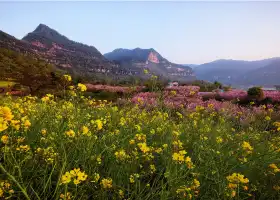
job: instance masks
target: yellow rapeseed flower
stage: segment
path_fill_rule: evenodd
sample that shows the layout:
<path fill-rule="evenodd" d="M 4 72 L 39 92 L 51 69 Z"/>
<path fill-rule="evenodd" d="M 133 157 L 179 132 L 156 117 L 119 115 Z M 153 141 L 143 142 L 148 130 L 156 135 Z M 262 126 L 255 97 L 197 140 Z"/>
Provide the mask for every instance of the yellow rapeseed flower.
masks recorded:
<path fill-rule="evenodd" d="M 8 144 L 9 138 L 7 135 L 3 135 L 1 138 L 1 142 L 4 144 Z"/>
<path fill-rule="evenodd" d="M 218 136 L 216 139 L 216 142 L 219 144 L 223 142 L 223 141 L 222 137 Z"/>
<path fill-rule="evenodd" d="M 116 152 L 115 153 L 115 157 L 119 160 L 125 160 L 128 156 L 124 150 L 122 150 L 124 149 L 120 150 Z"/>
<path fill-rule="evenodd" d="M 280 172 L 280 170 L 276 164 L 273 163 L 269 165 L 269 169 L 270 167 L 272 169 L 274 173 L 276 173 Z"/>
<path fill-rule="evenodd" d="M 110 178 L 103 178 L 100 183 L 100 185 L 103 187 L 101 188 L 108 189 L 112 188 L 112 179 Z"/>
<path fill-rule="evenodd" d="M 71 200 L 71 193 L 69 192 L 67 192 L 65 196 L 65 194 L 60 194 L 60 200 Z"/>
<path fill-rule="evenodd" d="M 69 130 L 68 132 L 67 130 L 65 134 L 69 137 L 75 137 L 75 132 L 73 130 Z"/>
<path fill-rule="evenodd" d="M 46 129 L 42 129 L 41 132 L 42 135 L 45 136 L 47 132 L 47 130 Z"/>
<path fill-rule="evenodd" d="M 0 132 L 1 132 L 7 129 L 8 128 L 8 124 L 7 121 L 4 121 L 3 118 L 0 118 Z"/>
<path fill-rule="evenodd" d="M 71 176 L 70 172 L 66 172 L 63 176 L 62 174 L 61 181 L 61 183 L 66 184 L 70 183 L 72 178 L 72 174 Z"/>
<path fill-rule="evenodd" d="M 83 92 L 87 90 L 87 89 L 86 85 L 79 83 L 78 84 L 78 89 Z"/>
<path fill-rule="evenodd" d="M 239 183 L 245 184 L 249 183 L 249 179 L 244 177 L 244 175 L 237 173 L 233 173 L 232 175 L 228 176 L 227 175 L 227 179 L 230 183 L 241 184 Z"/>
<path fill-rule="evenodd" d="M 69 171 L 71 172 L 66 172 L 61 178 L 61 183 L 63 184 L 67 184 L 71 182 L 72 180 L 75 185 L 79 184 L 87 179 L 87 175 L 86 173 L 81 171 L 80 168 L 75 168 L 72 170 Z"/>
<path fill-rule="evenodd" d="M 21 145 L 15 149 L 19 151 L 26 152 L 30 150 L 30 149 L 29 145 Z"/>
<path fill-rule="evenodd" d="M 88 135 L 89 134 L 89 130 L 88 127 L 84 126 L 82 128 L 82 134 L 84 135 Z"/>
<path fill-rule="evenodd" d="M 102 121 L 98 119 L 99 120 L 95 120 L 96 126 L 97 126 L 97 130 L 101 130 L 103 126 L 103 125 Z"/>
<path fill-rule="evenodd" d="M 150 150 L 150 149 L 147 145 L 146 143 L 138 143 L 137 145 L 142 152 L 145 153 L 149 152 Z"/>
<path fill-rule="evenodd" d="M 93 176 L 93 181 L 90 182 L 94 182 L 94 183 L 99 181 L 100 177 L 101 176 L 97 173 L 94 173 Z"/>
<path fill-rule="evenodd" d="M 253 148 L 250 144 L 249 142 L 243 141 L 242 145 L 241 145 L 243 149 L 243 150 L 247 151 L 248 154 L 252 153 Z"/>
<path fill-rule="evenodd" d="M 119 192 L 118 193 L 120 198 L 124 198 L 124 194 L 123 190 L 119 190 Z"/>
<path fill-rule="evenodd" d="M 0 118 L 2 118 L 6 121 L 11 121 L 13 119 L 14 115 L 12 113 L 10 108 L 6 106 L 2 107 L 0 107 Z"/>
<path fill-rule="evenodd" d="M 64 79 L 69 82 L 73 81 L 72 80 L 72 77 L 69 75 L 63 75 Z"/>
<path fill-rule="evenodd" d="M 270 121 L 272 119 L 268 116 L 266 116 L 265 119 L 266 121 Z"/>
<path fill-rule="evenodd" d="M 28 119 L 24 121 L 24 128 L 27 129 L 31 126 L 31 123 Z"/>

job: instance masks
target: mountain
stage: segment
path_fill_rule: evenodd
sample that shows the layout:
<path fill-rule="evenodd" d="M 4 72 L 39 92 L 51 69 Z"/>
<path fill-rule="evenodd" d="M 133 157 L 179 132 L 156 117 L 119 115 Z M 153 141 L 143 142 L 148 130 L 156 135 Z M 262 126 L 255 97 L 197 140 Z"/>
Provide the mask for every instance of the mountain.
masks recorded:
<path fill-rule="evenodd" d="M 182 65 L 176 64 L 170 62 L 166 59 L 161 56 L 157 51 L 152 48 L 148 49 L 134 48 L 136 49 L 124 49 L 120 48 L 108 53 L 104 54 L 105 58 L 114 62 L 127 69 L 131 69 L 135 74 L 143 74 L 143 69 L 147 69 L 154 74 L 167 78 L 174 80 L 191 80 L 196 79 L 191 68 Z"/>
<path fill-rule="evenodd" d="M 66 68 L 80 74 L 87 74 L 104 72 L 109 73 L 113 71 L 117 66 L 113 63 L 104 58 L 104 57 L 95 47 L 87 45 L 73 41 L 62 35 L 55 30 L 41 23 L 33 32 L 27 34 L 22 40 L 30 43 L 34 46 L 39 47 L 44 57 L 48 59 L 48 61 L 61 68 Z"/>
<path fill-rule="evenodd" d="M 262 67 L 252 70 L 251 70 L 246 73 L 240 78 L 239 77 L 239 82 L 245 84 L 243 83 L 254 85 L 259 85 L 269 87 L 271 87 L 275 85 L 280 85 L 280 58 L 274 60 L 270 63 Z"/>
<path fill-rule="evenodd" d="M 79 43 L 71 40 L 59 33 L 55 30 L 41 23 L 34 31 L 29 33 L 24 37 L 20 40 L 0 30 L 0 48 L 9 49 L 15 51 L 19 53 L 27 54 L 44 60 L 48 63 L 52 64 L 58 68 L 80 76 L 87 77 L 100 76 L 122 74 L 128 74 L 127 70 L 123 69 L 118 65 L 108 60 L 94 47 Z"/>
<path fill-rule="evenodd" d="M 189 67 L 193 69 L 199 65 L 197 64 L 180 64 L 185 67 Z"/>
<path fill-rule="evenodd" d="M 137 48 L 132 50 L 124 49 L 117 49 L 110 53 L 103 55 L 94 47 L 77 42 L 71 40 L 57 31 L 43 24 L 39 24 L 35 29 L 20 40 L 4 32 L 0 31 L 0 48 L 12 50 L 22 54 L 27 54 L 36 58 L 42 59 L 48 63 L 53 64 L 56 68 L 84 77 L 90 77 L 93 79 L 102 77 L 107 79 L 108 77 L 119 80 L 128 76 L 137 76 L 142 77 L 144 76 L 143 69 L 148 69 L 156 75 L 178 80 L 183 79 L 191 80 L 194 79 L 193 72 L 191 68 L 169 62 L 153 49 L 143 49 Z"/>
<path fill-rule="evenodd" d="M 200 79 L 205 80 L 213 82 L 213 81 L 217 81 L 221 82 L 225 84 L 238 85 L 246 85 L 257 84 L 258 80 L 252 75 L 250 80 L 247 81 L 245 77 L 252 72 L 259 69 L 271 64 L 276 61 L 280 60 L 280 58 L 271 58 L 262 60 L 254 61 L 231 60 L 222 59 L 196 66 L 194 69 L 195 74 L 199 80 Z M 265 83 L 268 78 L 267 76 L 263 82 Z M 279 76 L 280 78 L 280 73 Z"/>

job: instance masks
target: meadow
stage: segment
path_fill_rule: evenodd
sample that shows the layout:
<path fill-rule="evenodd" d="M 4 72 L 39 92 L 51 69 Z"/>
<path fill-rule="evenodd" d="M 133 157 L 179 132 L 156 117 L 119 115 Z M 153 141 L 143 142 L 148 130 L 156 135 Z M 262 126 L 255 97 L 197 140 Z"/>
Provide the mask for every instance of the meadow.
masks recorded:
<path fill-rule="evenodd" d="M 257 106 L 253 103 L 245 108 L 229 102 L 219 102 L 214 100 L 202 101 L 198 93 L 199 87 L 170 88 L 161 93 L 138 93 L 132 99 L 119 102 L 110 102 L 106 100 L 97 100 L 82 95 L 88 90 L 85 85 L 79 84 L 64 91 L 64 97 L 61 98 L 48 94 L 41 98 L 29 96 L 21 97 L 14 97 L 6 95 L 0 99 L 0 135 L 1 139 L 0 166 L 0 197 L 4 199 L 137 199 L 145 200 L 152 199 L 208 199 L 280 199 L 280 117 L 278 107 L 271 105 Z"/>

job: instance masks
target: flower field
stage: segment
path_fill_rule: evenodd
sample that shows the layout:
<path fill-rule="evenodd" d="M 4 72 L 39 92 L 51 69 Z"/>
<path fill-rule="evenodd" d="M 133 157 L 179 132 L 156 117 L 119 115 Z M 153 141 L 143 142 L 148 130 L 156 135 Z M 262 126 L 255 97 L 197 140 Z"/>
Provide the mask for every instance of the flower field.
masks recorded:
<path fill-rule="evenodd" d="M 163 94 L 151 93 L 140 93 L 124 106 L 120 106 L 116 103 L 91 99 L 81 96 L 86 89 L 84 85 L 80 84 L 70 89 L 62 100 L 49 94 L 41 98 L 28 96 L 15 98 L 10 96 L 0 98 L 0 160 L 0 198 L 17 199 L 170 199 L 280 199 L 280 117 L 278 109 L 272 106 L 265 106 L 244 108 L 234 105 L 229 102 L 218 102 L 214 100 L 203 102 L 198 94 L 199 88 L 167 89 Z"/>

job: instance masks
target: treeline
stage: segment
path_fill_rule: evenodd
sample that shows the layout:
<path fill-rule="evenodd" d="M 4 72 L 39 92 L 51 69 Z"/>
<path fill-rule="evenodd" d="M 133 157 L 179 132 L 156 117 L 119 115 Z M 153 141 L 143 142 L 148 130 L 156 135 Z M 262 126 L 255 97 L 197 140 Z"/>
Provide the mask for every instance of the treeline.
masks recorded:
<path fill-rule="evenodd" d="M 9 80 L 13 80 L 13 82 L 16 82 L 18 87 L 20 86 L 27 87 L 31 94 L 37 94 L 40 90 L 45 89 L 49 89 L 53 88 L 54 89 L 59 86 L 61 82 L 61 78 L 63 73 L 58 70 L 53 66 L 38 58 L 33 57 L 21 54 L 11 50 L 7 49 L 0 48 L 0 80 L 5 81 Z"/>

